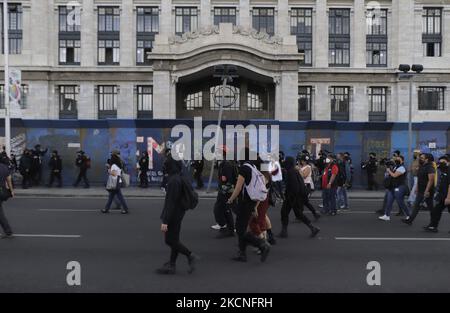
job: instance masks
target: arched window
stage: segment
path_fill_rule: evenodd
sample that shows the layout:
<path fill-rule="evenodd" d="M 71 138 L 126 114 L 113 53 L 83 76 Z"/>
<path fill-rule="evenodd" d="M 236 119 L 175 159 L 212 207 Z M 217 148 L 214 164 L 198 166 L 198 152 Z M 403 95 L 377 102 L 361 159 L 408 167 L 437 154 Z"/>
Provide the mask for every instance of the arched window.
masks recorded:
<path fill-rule="evenodd" d="M 223 85 L 219 85 L 210 87 L 210 110 L 219 110 L 223 100 L 224 102 L 224 110 L 228 110 L 230 111 L 235 110 L 239 110 L 240 106 L 240 100 L 239 102 L 240 95 L 240 91 L 238 87 L 227 85 L 223 94 Z M 224 99 L 222 99 L 223 97 L 224 95 Z"/>

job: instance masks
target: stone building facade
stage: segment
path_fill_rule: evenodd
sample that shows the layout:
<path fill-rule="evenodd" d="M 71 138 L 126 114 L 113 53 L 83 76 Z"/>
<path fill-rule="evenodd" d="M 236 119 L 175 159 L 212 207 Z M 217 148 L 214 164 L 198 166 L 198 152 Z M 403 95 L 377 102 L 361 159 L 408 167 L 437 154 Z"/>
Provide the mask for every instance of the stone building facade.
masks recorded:
<path fill-rule="evenodd" d="M 407 122 L 409 107 L 409 81 L 399 78 L 398 64 L 422 64 L 425 71 L 413 77 L 412 101 L 414 121 L 450 121 L 450 1 L 446 0 L 213 0 L 18 0 L 9 2 L 10 66 L 21 69 L 23 89 L 22 108 L 13 111 L 13 117 L 44 120 L 67 119 L 171 119 L 198 116 L 214 119 L 217 115 L 217 100 L 221 98 L 220 79 L 213 74 L 219 65 L 234 67 L 236 76 L 227 88 L 226 97 L 229 104 L 224 114 L 225 119 L 276 119 L 284 121 L 311 120 L 340 120 L 354 122 L 378 121 Z M 0 55 L 0 67 L 5 59 Z"/>

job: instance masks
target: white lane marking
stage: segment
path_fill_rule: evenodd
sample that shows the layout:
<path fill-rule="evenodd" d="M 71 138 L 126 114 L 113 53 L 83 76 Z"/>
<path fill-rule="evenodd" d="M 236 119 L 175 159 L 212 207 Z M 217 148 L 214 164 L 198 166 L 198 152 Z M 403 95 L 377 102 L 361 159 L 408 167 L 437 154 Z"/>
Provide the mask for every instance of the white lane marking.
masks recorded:
<path fill-rule="evenodd" d="M 362 241 L 366 240 L 367 241 L 450 241 L 450 238 L 413 238 L 403 237 L 405 238 L 399 237 L 335 237 L 336 240 L 357 240 Z"/>
<path fill-rule="evenodd" d="M 100 212 L 100 210 L 90 209 L 38 209 L 38 211 L 45 211 L 54 212 L 52 211 L 61 212 Z"/>
<path fill-rule="evenodd" d="M 81 238 L 81 235 L 64 235 L 46 234 L 13 234 L 13 236 L 18 237 L 28 237 L 45 238 Z"/>

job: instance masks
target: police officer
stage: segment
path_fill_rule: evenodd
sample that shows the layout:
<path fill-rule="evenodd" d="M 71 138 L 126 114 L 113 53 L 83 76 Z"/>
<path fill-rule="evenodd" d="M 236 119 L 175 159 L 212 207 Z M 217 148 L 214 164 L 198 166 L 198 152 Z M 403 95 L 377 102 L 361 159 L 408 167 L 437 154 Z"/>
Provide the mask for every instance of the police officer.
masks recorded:
<path fill-rule="evenodd" d="M 84 188 L 89 188 L 89 182 L 87 176 L 87 171 L 90 167 L 89 160 L 86 155 L 84 151 L 78 151 L 77 156 L 75 163 L 76 165 L 79 169 L 79 174 L 76 181 L 73 185 L 76 188 L 83 178 L 84 184 Z"/>
<path fill-rule="evenodd" d="M 25 149 L 23 154 L 20 159 L 19 164 L 19 171 L 22 176 L 22 187 L 23 189 L 27 189 L 32 186 L 31 185 L 31 178 L 32 162 L 33 160 L 31 151 L 29 149 Z"/>
<path fill-rule="evenodd" d="M 148 179 L 149 163 L 149 159 L 148 152 L 146 151 L 144 152 L 143 152 L 139 160 L 139 171 L 140 187 L 143 188 L 148 188 Z"/>
<path fill-rule="evenodd" d="M 62 178 L 61 174 L 62 168 L 62 161 L 59 155 L 57 150 L 52 150 L 52 155 L 49 161 L 50 175 L 50 179 L 48 187 L 52 187 L 55 177 L 58 181 L 58 187 L 62 187 Z"/>
<path fill-rule="evenodd" d="M 44 150 L 41 150 L 41 145 L 37 144 L 32 152 L 33 161 L 32 162 L 32 178 L 35 184 L 35 185 L 39 185 L 41 183 L 42 177 L 42 160 L 43 156 L 47 153 L 48 149 L 48 148 Z"/>
<path fill-rule="evenodd" d="M 439 175 L 438 184 L 436 189 L 435 198 L 436 205 L 432 208 L 430 222 L 428 226 L 424 227 L 425 231 L 437 233 L 438 231 L 438 227 L 443 211 L 446 207 L 450 213 L 450 205 L 445 206 L 445 200 L 448 196 L 449 189 L 450 183 L 450 170 L 449 166 L 450 162 L 450 158 L 446 155 L 439 158 L 438 169 Z"/>

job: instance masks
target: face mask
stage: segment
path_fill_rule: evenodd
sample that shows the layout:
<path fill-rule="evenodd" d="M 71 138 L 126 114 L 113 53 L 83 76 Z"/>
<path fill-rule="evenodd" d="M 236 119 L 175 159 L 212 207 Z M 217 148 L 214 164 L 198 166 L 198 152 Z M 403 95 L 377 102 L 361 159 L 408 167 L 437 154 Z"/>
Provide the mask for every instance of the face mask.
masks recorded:
<path fill-rule="evenodd" d="M 332 161 L 328 158 L 326 160 L 327 165 L 328 164 Z"/>

